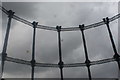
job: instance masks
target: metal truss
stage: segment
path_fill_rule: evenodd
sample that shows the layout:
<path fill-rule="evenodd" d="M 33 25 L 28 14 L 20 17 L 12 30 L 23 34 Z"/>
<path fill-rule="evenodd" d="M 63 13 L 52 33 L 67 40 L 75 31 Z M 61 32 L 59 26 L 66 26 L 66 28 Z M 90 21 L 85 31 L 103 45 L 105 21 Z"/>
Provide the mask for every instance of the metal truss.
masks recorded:
<path fill-rule="evenodd" d="M 93 23 L 95 24 L 86 25 L 84 28 L 84 30 L 97 27 L 105 24 L 104 21 L 99 21 L 101 22 Z M 32 23 L 26 20 L 15 15 L 13 15 L 13 19 L 14 19 L 28 25 L 32 27 L 33 26 Z M 57 31 L 56 27 L 47 26 L 43 25 L 37 25 L 37 28 L 42 29 L 48 30 Z M 70 27 L 66 28 L 61 28 L 61 31 L 78 31 L 79 29 L 79 27 Z M 119 18 L 120 18 L 120 14 L 118 14 L 114 16 L 110 18 L 109 17 L 109 22 L 111 22 Z M 8 15 L 9 13 L 7 12 L 9 11 L 4 8 L 5 7 L 0 6 L 0 8 L 4 13 Z"/>
<path fill-rule="evenodd" d="M 110 18 L 106 17 L 108 18 L 103 18 L 103 20 L 99 22 L 92 24 L 88 25 L 84 25 L 84 24 L 77 26 L 79 27 L 74 27 L 62 28 L 61 26 L 51 27 L 52 26 L 39 25 L 38 22 L 32 22 L 32 23 L 26 20 L 15 15 L 13 11 L 11 10 L 7 11 L 4 7 L 0 6 L 0 8 L 4 14 L 8 15 L 8 22 L 6 32 L 3 48 L 1 55 L 0 53 L 1 58 L 0 61 L 1 59 L 2 70 L 1 74 L 3 74 L 4 69 L 4 65 L 5 61 L 8 61 L 20 64 L 28 65 L 31 66 L 32 70 L 31 68 L 31 80 L 34 80 L 34 67 L 44 67 L 59 68 L 60 70 L 61 80 L 64 80 L 63 75 L 63 68 L 76 67 L 87 67 L 88 71 L 88 74 L 89 80 L 92 80 L 91 69 L 90 71 L 90 66 L 95 65 L 107 63 L 115 61 L 117 62 L 119 68 L 120 70 L 120 56 L 117 51 L 116 48 L 113 38 L 111 31 L 109 27 L 109 23 L 115 20 L 120 18 L 120 14 L 118 14 Z M 9 36 L 11 21 L 11 19 L 14 19 L 18 21 L 28 25 L 32 27 L 33 29 L 33 36 L 32 53 L 32 57 L 31 61 L 28 61 L 16 58 L 10 57 L 8 57 L 6 52 L 7 48 L 7 45 Z M 94 61 L 90 61 L 88 56 L 87 47 L 86 41 L 85 38 L 84 30 L 101 26 L 102 25 L 106 25 L 107 27 L 107 28 L 111 42 L 114 53 L 113 57 L 111 58 L 105 59 Z M 36 62 L 35 57 L 35 46 L 36 30 L 37 28 L 41 29 L 54 31 L 58 32 L 58 40 L 59 56 L 59 60 L 58 64 L 46 63 L 40 63 Z M 85 59 L 86 59 L 84 63 L 74 63 L 64 64 L 63 60 L 62 59 L 61 42 L 61 33 L 59 32 L 64 31 L 79 31 L 77 30 L 81 31 L 83 42 L 84 49 L 85 55 Z M 2 75 L 1 76 L 2 78 Z"/>
<path fill-rule="evenodd" d="M 29 65 L 31 66 L 31 62 L 29 61 L 24 60 L 16 58 L 8 57 L 6 57 L 6 61 L 12 62 L 20 64 Z M 107 58 L 109 59 L 104 59 L 96 61 L 91 61 L 90 65 L 95 65 L 102 64 L 115 61 L 115 59 L 113 58 Z M 35 66 L 36 67 L 48 67 L 57 68 L 60 66 L 58 64 L 46 63 L 37 63 L 36 61 Z M 69 67 L 67 68 L 72 67 L 84 67 L 87 65 L 84 63 L 74 63 L 70 64 L 65 64 L 62 66 L 66 68 Z M 1 53 L 0 55 L 1 57 Z M 120 57 L 119 58 L 120 60 Z"/>

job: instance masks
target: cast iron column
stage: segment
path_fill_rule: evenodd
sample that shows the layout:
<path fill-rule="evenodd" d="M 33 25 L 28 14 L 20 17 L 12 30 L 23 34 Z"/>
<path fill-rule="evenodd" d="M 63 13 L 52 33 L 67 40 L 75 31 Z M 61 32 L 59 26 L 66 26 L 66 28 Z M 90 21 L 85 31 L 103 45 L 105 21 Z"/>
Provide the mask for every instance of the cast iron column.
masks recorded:
<path fill-rule="evenodd" d="M 113 56 L 116 61 L 117 61 L 119 69 L 120 71 L 120 58 L 119 60 L 120 56 L 117 52 L 117 51 L 113 38 L 109 25 L 109 18 L 107 17 L 108 18 L 103 18 L 103 20 L 107 27 L 109 35 L 112 45 L 114 53 L 114 56 Z"/>
<path fill-rule="evenodd" d="M 56 28 L 58 32 L 58 37 L 59 49 L 59 63 L 58 64 L 60 69 L 61 79 L 62 80 L 63 80 L 63 67 L 64 63 L 63 63 L 62 59 L 61 46 L 61 40 L 60 36 L 61 26 L 56 26 Z"/>
<path fill-rule="evenodd" d="M 90 65 L 90 61 L 88 57 L 87 49 L 86 42 L 84 34 L 84 23 L 83 25 L 79 25 L 79 27 L 81 31 L 82 35 L 83 43 L 85 54 L 86 61 L 85 61 L 88 71 L 89 80 L 92 80 L 91 76 Z"/>
<path fill-rule="evenodd" d="M 11 10 L 9 10 L 8 13 L 8 22 L 7 26 L 6 33 L 3 46 L 2 55 L 2 59 L 1 64 L 2 68 L 1 77 L 2 77 L 4 69 L 4 62 L 7 55 L 6 50 L 7 50 L 8 40 L 10 31 L 12 16 L 13 18 L 14 12 Z"/>
<path fill-rule="evenodd" d="M 35 39 L 36 33 L 36 29 L 38 22 L 34 22 L 32 23 L 33 25 L 33 30 L 34 28 L 33 33 L 33 39 L 32 52 L 32 56 L 31 65 L 32 69 L 31 76 L 31 80 L 34 80 L 34 73 L 35 61 L 36 63 L 35 58 Z"/>

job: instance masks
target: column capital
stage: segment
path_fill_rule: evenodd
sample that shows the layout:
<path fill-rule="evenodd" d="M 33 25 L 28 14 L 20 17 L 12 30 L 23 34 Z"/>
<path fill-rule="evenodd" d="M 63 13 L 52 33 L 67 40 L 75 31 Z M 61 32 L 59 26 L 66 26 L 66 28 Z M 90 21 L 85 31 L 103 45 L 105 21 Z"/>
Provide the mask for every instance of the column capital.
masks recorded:
<path fill-rule="evenodd" d="M 36 28 L 38 24 L 38 22 L 33 21 L 32 26 L 33 24 L 33 28 Z"/>
<path fill-rule="evenodd" d="M 83 31 L 84 31 L 84 24 L 80 25 L 79 26 L 80 30 Z"/>
<path fill-rule="evenodd" d="M 15 12 L 14 12 L 11 10 L 9 10 L 8 13 L 8 17 L 12 18 Z"/>
<path fill-rule="evenodd" d="M 103 18 L 103 20 L 105 24 L 109 24 L 109 18 L 107 17 L 105 18 Z"/>
<path fill-rule="evenodd" d="M 57 31 L 60 32 L 61 30 L 61 26 L 56 26 Z"/>

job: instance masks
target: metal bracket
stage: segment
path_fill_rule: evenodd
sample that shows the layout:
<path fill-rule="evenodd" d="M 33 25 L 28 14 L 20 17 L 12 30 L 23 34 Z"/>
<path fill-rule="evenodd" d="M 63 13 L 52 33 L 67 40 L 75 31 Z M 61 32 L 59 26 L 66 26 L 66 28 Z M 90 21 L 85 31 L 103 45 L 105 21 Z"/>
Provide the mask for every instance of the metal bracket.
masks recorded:
<path fill-rule="evenodd" d="M 56 26 L 57 31 L 60 32 L 61 30 L 61 26 Z"/>
<path fill-rule="evenodd" d="M 90 66 L 91 61 L 87 59 L 85 62 L 87 67 L 91 67 Z"/>
<path fill-rule="evenodd" d="M 113 57 L 116 61 L 120 61 L 120 55 L 119 54 L 115 54 Z"/>
<path fill-rule="evenodd" d="M 83 31 L 84 29 L 84 24 L 80 25 L 79 26 L 80 30 Z"/>
<path fill-rule="evenodd" d="M 9 12 L 8 17 L 12 18 L 15 12 L 14 13 L 11 9 L 10 11 L 9 9 L 8 14 Z"/>
<path fill-rule="evenodd" d="M 32 26 L 33 24 L 33 28 L 36 28 L 38 24 L 38 22 L 33 21 Z"/>
<path fill-rule="evenodd" d="M 105 18 L 103 18 L 103 20 L 105 24 L 109 24 L 109 18 L 107 17 Z"/>
<path fill-rule="evenodd" d="M 59 67 L 59 68 L 63 68 L 64 63 L 65 62 L 61 61 L 58 63 Z"/>

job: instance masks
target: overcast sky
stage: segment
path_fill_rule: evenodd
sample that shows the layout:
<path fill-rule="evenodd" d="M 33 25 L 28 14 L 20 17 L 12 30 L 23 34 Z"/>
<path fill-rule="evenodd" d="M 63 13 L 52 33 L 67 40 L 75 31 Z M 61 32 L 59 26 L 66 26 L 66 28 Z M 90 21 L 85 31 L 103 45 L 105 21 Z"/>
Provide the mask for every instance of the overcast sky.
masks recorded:
<path fill-rule="evenodd" d="M 63 27 L 75 27 L 81 25 L 79 24 L 84 24 L 86 25 L 101 21 L 102 21 L 103 18 L 107 17 L 111 17 L 117 14 L 118 12 L 118 3 L 116 2 L 71 2 L 73 3 L 65 2 L 38 2 L 34 3 L 26 2 L 5 2 L 1 4 L 8 10 L 10 10 L 10 9 L 14 11 L 16 15 L 27 20 L 31 22 L 36 21 L 43 25 L 48 25 L 54 27 L 58 25 L 62 26 Z M 29 26 L 17 21 L 13 20 L 12 21 L 10 36 L 7 53 L 9 54 L 7 55 L 16 58 L 27 60 L 31 61 L 32 43 L 32 33 L 33 29 Z M 114 55 L 112 48 L 108 34 L 107 29 L 105 25 L 104 25 L 97 28 L 86 30 L 85 33 L 89 57 L 91 61 L 109 58 L 110 58 Z M 45 30 L 37 29 L 36 42 L 36 54 L 35 52 L 37 62 L 53 63 L 57 63 L 59 62 L 58 53 L 57 32 L 49 31 Z M 63 32 L 61 33 L 62 43 L 62 55 L 64 63 L 73 63 L 84 62 L 85 58 L 83 46 L 82 42 L 81 33 L 80 31 L 74 31 L 76 32 L 70 31 L 72 32 Z M 101 77 L 107 78 L 116 77 L 118 76 L 118 71 L 117 64 L 113 62 L 111 63 L 104 64 L 93 66 L 91 67 L 92 77 L 98 78 Z M 28 77 L 29 79 L 31 72 L 31 66 L 21 65 L 23 64 L 18 64 L 10 62 L 6 62 L 5 65 L 4 77 L 20 77 L 18 78 L 24 77 Z M 54 68 L 36 68 L 35 71 L 35 77 L 40 78 L 56 78 L 60 77 L 59 70 L 60 69 Z M 82 67 L 78 68 L 64 68 L 64 77 L 68 78 L 72 77 L 73 78 L 81 78 L 88 77 L 87 75 L 87 71 L 86 67 L 80 68 Z M 110 24 L 110 27 L 112 31 L 116 45 L 118 45 L 118 24 L 117 20 Z M 2 25 L 2 31 L 1 29 L 3 38 L 2 39 L 4 38 L 7 21 L 7 17 L 3 12 Z"/>

